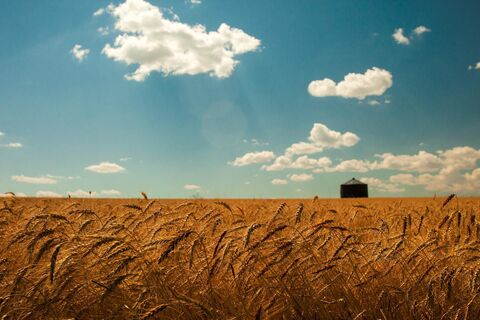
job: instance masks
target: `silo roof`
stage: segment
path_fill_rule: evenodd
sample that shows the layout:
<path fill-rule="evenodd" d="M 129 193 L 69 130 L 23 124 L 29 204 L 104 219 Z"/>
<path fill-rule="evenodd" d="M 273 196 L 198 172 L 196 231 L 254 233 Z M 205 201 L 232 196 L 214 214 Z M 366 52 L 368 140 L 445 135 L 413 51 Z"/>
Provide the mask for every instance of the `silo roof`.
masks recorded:
<path fill-rule="evenodd" d="M 341 185 L 366 185 L 366 183 L 364 183 L 354 178 L 352 178 L 352 179 L 348 181 Z"/>

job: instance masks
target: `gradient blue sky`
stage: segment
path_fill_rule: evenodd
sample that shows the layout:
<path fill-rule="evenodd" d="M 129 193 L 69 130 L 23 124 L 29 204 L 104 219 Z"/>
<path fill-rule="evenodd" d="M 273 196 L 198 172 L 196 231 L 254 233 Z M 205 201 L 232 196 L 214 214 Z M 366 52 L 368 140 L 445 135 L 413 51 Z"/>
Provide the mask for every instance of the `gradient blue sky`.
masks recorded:
<path fill-rule="evenodd" d="M 259 46 L 233 58 L 239 61 L 229 76 L 220 78 L 205 71 L 190 76 L 151 72 L 144 81 L 127 80 L 124 76 L 134 71 L 139 64 L 128 65 L 101 53 L 106 44 L 114 45 L 115 38 L 124 32 L 115 29 L 116 17 L 107 12 L 93 16 L 98 9 L 107 7 L 109 1 L 52 0 L 48 1 L 21 0 L 0 2 L 0 133 L 0 193 L 10 191 L 32 195 L 40 191 L 63 195 L 80 190 L 92 190 L 100 196 L 109 196 L 107 190 L 118 190 L 123 197 L 137 196 L 143 190 L 153 197 L 187 197 L 197 194 L 206 197 L 337 197 L 339 184 L 354 176 L 370 182 L 370 193 L 375 196 L 429 196 L 436 193 L 478 194 L 480 174 L 477 164 L 480 157 L 480 71 L 476 67 L 480 59 L 480 1 L 226 1 L 202 0 L 200 4 L 178 1 L 149 0 L 150 4 L 161 9 L 165 19 L 174 20 L 172 12 L 186 25 L 203 24 L 207 31 L 216 31 L 223 22 L 262 42 Z M 321 152 L 306 155 L 314 159 L 328 157 L 331 161 L 329 168 L 268 171 L 261 168 L 273 162 L 236 166 L 232 162 L 248 153 L 268 151 L 280 157 L 290 145 L 307 139 L 315 122 L 339 133 L 351 132 L 360 139 L 352 146 L 323 147 Z M 307 89 L 311 81 L 328 78 L 339 83 L 349 73 L 363 74 L 374 67 L 386 70 L 393 76 L 393 84 L 378 96 L 370 95 L 366 99 L 312 96 Z M 116 173 L 97 173 L 85 168 L 108 161 L 125 169 Z M 343 160 L 360 159 L 366 168 L 346 170 L 338 166 Z M 75 58 L 71 51 L 76 44 L 90 50 L 81 62 Z M 410 40 L 408 45 L 397 43 L 392 35 L 399 27 Z M 411 31 L 418 26 L 426 26 L 430 31 L 417 36 Z M 375 154 L 392 153 L 388 164 Z M 110 32 L 104 36 L 97 30 L 107 26 Z M 196 185 L 199 189 L 185 189 L 185 185 Z M 283 184 L 272 184 L 273 179 L 281 179 Z M 113 1 L 115 7 L 124 1 Z M 304 176 L 292 180 L 294 174 Z"/>

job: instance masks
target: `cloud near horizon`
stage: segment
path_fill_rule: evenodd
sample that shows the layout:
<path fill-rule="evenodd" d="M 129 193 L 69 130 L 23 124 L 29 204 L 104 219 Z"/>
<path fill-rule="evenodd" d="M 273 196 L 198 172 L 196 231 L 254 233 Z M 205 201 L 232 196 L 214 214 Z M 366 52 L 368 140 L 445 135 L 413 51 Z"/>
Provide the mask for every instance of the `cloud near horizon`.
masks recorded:
<path fill-rule="evenodd" d="M 387 182 L 375 177 L 363 177 L 372 187 L 382 192 L 396 193 L 405 191 L 405 186 L 423 186 L 427 191 L 452 192 L 474 192 L 480 188 L 480 168 L 477 168 L 477 163 L 480 159 L 480 151 L 469 146 L 455 147 L 445 150 L 440 150 L 433 153 L 421 149 L 417 154 L 394 154 L 389 152 L 375 155 L 373 160 L 365 159 L 353 159 L 343 160 L 335 164 L 329 157 L 311 158 L 310 154 L 321 152 L 326 149 L 336 149 L 353 146 L 361 140 L 356 134 L 349 132 L 342 133 L 329 129 L 325 124 L 315 123 L 308 138 L 309 142 L 299 142 L 286 148 L 284 154 L 275 158 L 273 152 L 248 153 L 235 159 L 231 164 L 236 163 L 237 167 L 273 161 L 269 164 L 265 164 L 259 169 L 267 171 L 303 170 L 315 173 L 327 173 L 350 172 L 365 173 L 373 171 L 396 171 L 401 173 L 392 174 Z M 289 176 L 291 181 L 308 181 L 314 179 L 312 174 L 293 174 Z M 284 184 L 289 182 L 283 179 L 274 179 L 271 184 Z"/>
<path fill-rule="evenodd" d="M 75 191 L 69 191 L 68 190 L 67 195 L 73 196 L 71 197 L 84 198 L 94 197 L 98 194 L 94 191 L 90 192 L 82 189 L 79 189 Z"/>
<path fill-rule="evenodd" d="M 16 182 L 22 183 L 33 184 L 56 184 L 57 180 L 47 177 L 33 177 L 22 175 L 16 175 L 11 177 L 12 180 Z"/>
<path fill-rule="evenodd" d="M 36 197 L 51 198 L 60 198 L 64 197 L 60 194 L 50 191 L 40 191 L 36 192 Z"/>
<path fill-rule="evenodd" d="M 19 148 L 23 148 L 23 144 L 17 142 L 15 143 L 9 143 L 1 145 L 2 147 L 9 148 L 17 149 Z"/>
<path fill-rule="evenodd" d="M 273 179 L 271 182 L 272 185 L 284 185 L 288 184 L 288 180 L 282 179 Z"/>
<path fill-rule="evenodd" d="M 101 162 L 100 164 L 87 166 L 85 170 L 97 173 L 106 174 L 113 173 L 117 173 L 125 171 L 125 168 L 115 163 L 107 162 Z"/>
<path fill-rule="evenodd" d="M 296 182 L 304 182 L 314 180 L 314 178 L 312 174 L 291 174 L 293 175 L 289 176 L 290 180 Z"/>
<path fill-rule="evenodd" d="M 115 18 L 115 29 L 122 33 L 115 38 L 114 44 L 106 44 L 102 51 L 108 58 L 130 65 L 134 64 L 139 66 L 133 73 L 125 75 L 126 80 L 143 81 L 153 72 L 159 72 L 165 75 L 195 75 L 205 73 L 218 78 L 226 78 L 231 75 L 239 61 L 234 58 L 238 55 L 259 50 L 261 41 L 239 29 L 234 28 L 225 23 L 220 24 L 216 31 L 207 31 L 205 26 L 198 24 L 192 26 L 182 22 L 166 18 L 161 9 L 143 0 L 127 0 L 117 6 L 111 6 L 106 10 Z"/>
<path fill-rule="evenodd" d="M 117 190 L 113 189 L 108 189 L 110 190 L 102 190 L 100 193 L 100 194 L 110 196 L 116 196 L 121 195 L 121 192 Z"/>
<path fill-rule="evenodd" d="M 308 92 L 315 97 L 331 97 L 354 98 L 359 100 L 363 100 L 368 96 L 382 96 L 393 84 L 393 76 L 389 71 L 376 67 L 367 70 L 364 74 L 352 73 L 347 74 L 342 81 L 337 83 L 334 81 L 328 78 L 321 80 L 313 80 L 308 86 Z"/>
<path fill-rule="evenodd" d="M 184 184 L 184 189 L 189 190 L 198 190 L 202 188 L 198 185 L 192 184 L 186 184 L 185 186 Z"/>
<path fill-rule="evenodd" d="M 268 171 L 278 171 L 288 169 L 307 169 L 324 168 L 329 167 L 332 163 L 330 159 L 326 157 L 322 157 L 317 159 L 308 158 L 307 156 L 301 156 L 294 160 L 294 156 L 317 153 L 327 149 L 336 149 L 355 146 L 361 139 L 355 134 L 348 131 L 343 133 L 331 129 L 321 123 L 315 123 L 312 128 L 307 142 L 301 142 L 295 143 L 286 149 L 283 155 L 276 158 L 272 164 L 262 166 L 262 169 Z"/>

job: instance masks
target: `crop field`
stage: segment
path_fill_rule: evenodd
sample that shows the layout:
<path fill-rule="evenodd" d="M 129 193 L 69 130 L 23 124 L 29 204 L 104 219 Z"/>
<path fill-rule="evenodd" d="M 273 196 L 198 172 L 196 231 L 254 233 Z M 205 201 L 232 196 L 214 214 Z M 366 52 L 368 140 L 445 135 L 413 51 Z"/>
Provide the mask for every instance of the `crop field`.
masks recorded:
<path fill-rule="evenodd" d="M 54 199 L 12 198 L 0 199 L 0 318 L 5 319 L 345 319 L 480 319 L 480 198 L 470 198 L 329 200 L 325 199 L 245 200 Z"/>

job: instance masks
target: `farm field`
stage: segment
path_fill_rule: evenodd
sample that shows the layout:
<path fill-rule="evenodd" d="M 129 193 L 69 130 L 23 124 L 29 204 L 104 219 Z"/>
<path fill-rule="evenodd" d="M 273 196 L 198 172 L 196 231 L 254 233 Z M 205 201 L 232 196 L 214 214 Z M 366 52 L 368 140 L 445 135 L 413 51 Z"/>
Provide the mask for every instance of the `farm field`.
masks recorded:
<path fill-rule="evenodd" d="M 0 199 L 0 316 L 6 319 L 339 319 L 480 319 L 480 198 L 454 198 L 447 202 L 445 197 L 429 198 L 356 199 L 220 200 L 187 199 L 169 200 L 129 199 L 46 199 L 13 197 Z"/>

